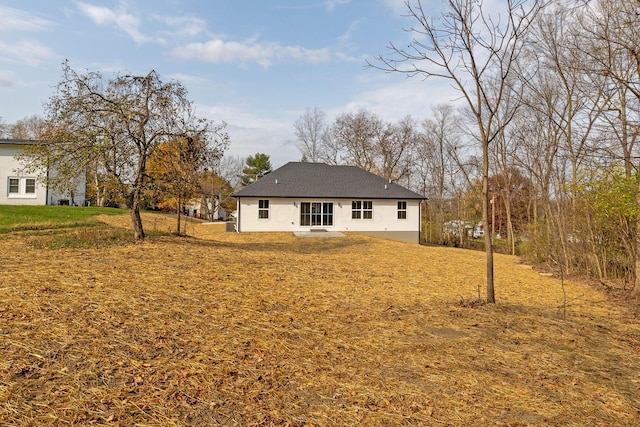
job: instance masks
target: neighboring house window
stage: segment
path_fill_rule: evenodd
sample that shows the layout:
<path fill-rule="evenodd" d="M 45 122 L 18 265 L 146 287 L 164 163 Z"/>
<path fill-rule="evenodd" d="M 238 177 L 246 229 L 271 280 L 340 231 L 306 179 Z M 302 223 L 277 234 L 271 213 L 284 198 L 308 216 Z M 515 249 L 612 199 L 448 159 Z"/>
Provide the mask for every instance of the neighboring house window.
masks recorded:
<path fill-rule="evenodd" d="M 373 219 L 373 201 L 352 201 L 352 219 Z"/>
<path fill-rule="evenodd" d="M 10 177 L 8 180 L 8 196 L 14 198 L 31 198 L 36 197 L 36 178 L 14 177 Z"/>
<path fill-rule="evenodd" d="M 27 178 L 25 181 L 25 193 L 28 194 L 35 194 L 35 179 L 33 178 Z"/>
<path fill-rule="evenodd" d="M 19 194 L 19 179 L 17 178 L 9 178 L 9 194 Z"/>
<path fill-rule="evenodd" d="M 309 202 L 300 202 L 300 226 L 333 226 L 333 203 Z"/>
<path fill-rule="evenodd" d="M 398 201 L 397 204 L 398 209 L 397 212 L 397 218 L 400 219 L 406 219 L 407 217 L 407 202 L 405 201 Z"/>
<path fill-rule="evenodd" d="M 259 200 L 258 213 L 258 218 L 261 219 L 268 219 L 269 217 L 269 200 Z"/>

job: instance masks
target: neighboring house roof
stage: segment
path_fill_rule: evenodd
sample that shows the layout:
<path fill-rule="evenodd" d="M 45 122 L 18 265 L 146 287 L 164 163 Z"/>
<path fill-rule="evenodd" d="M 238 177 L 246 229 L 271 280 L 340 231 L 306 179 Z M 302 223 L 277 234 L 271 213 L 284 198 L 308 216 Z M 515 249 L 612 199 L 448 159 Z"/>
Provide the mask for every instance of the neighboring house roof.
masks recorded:
<path fill-rule="evenodd" d="M 354 166 L 337 166 L 320 163 L 309 163 L 289 162 L 235 193 L 233 197 L 306 198 L 342 198 L 395 199 L 425 199 L 425 197 L 379 176 Z"/>
<path fill-rule="evenodd" d="M 9 144 L 16 145 L 33 144 L 39 141 L 35 140 L 27 139 L 1 139 L 0 137 L 0 144 Z"/>

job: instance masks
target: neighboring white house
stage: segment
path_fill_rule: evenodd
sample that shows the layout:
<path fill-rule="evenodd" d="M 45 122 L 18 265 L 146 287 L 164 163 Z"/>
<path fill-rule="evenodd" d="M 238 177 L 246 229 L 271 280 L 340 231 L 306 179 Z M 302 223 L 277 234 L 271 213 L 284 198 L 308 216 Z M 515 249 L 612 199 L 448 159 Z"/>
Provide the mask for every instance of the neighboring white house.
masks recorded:
<path fill-rule="evenodd" d="M 237 232 L 269 231 L 273 232 L 290 231 L 294 232 L 319 230 L 356 232 L 418 243 L 421 229 L 421 203 L 425 197 L 381 177 L 354 166 L 334 166 L 321 163 L 302 163 L 290 162 L 268 174 L 232 195 L 237 199 Z"/>
<path fill-rule="evenodd" d="M 0 139 L 0 204 L 9 205 L 48 205 L 69 204 L 85 205 L 86 189 L 85 179 L 81 179 L 76 189 L 63 194 L 48 187 L 38 179 L 38 174 L 26 173 L 24 166 L 17 158 L 25 144 L 33 144 L 33 140 L 6 139 Z M 53 176 L 54 171 L 48 169 L 45 176 Z M 85 176 L 80 171 L 78 176 Z"/>

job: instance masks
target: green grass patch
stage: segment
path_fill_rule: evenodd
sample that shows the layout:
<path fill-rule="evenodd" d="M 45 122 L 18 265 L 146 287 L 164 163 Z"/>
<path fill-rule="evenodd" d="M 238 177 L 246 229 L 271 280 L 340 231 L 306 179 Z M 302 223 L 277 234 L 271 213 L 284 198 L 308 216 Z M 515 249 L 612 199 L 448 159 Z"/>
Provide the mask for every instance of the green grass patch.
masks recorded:
<path fill-rule="evenodd" d="M 114 208 L 90 207 L 60 206 L 18 206 L 0 205 L 0 234 L 18 231 L 35 230 L 49 230 L 54 229 L 84 227 L 96 224 L 94 216 L 102 214 L 117 215 L 125 213 L 123 210 Z"/>
<path fill-rule="evenodd" d="M 73 249 L 106 247 L 133 242 L 134 238 L 133 231 L 110 226 L 95 219 L 96 215 L 122 215 L 128 211 L 114 208 L 61 206 L 14 206 L 0 205 L 0 234 L 18 234 L 25 238 L 28 246 L 38 249 L 59 249 L 64 248 Z"/>
<path fill-rule="evenodd" d="M 74 249 L 103 248 L 133 242 L 134 240 L 133 232 L 130 230 L 115 228 L 105 224 L 100 224 L 96 224 L 70 229 L 54 229 L 26 232 L 25 239 L 28 246 L 37 249 Z"/>

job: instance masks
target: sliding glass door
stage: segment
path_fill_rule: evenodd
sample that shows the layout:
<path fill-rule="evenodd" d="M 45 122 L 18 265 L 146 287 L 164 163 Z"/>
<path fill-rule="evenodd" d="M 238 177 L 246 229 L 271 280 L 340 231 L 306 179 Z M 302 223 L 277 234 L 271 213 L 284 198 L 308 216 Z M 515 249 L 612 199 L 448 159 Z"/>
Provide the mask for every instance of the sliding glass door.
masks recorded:
<path fill-rule="evenodd" d="M 316 227 L 325 226 L 333 226 L 333 203 L 321 202 L 302 202 L 300 205 L 300 226 L 307 226 Z"/>

